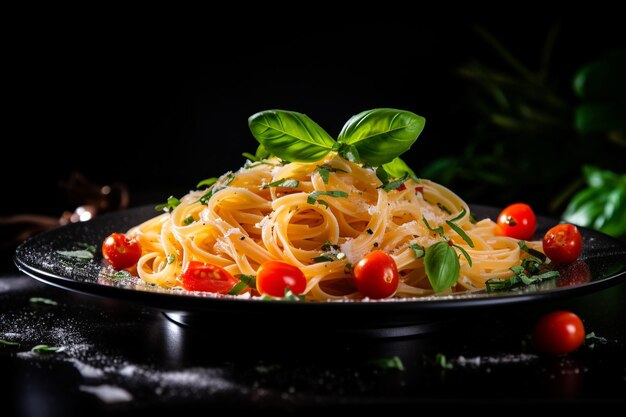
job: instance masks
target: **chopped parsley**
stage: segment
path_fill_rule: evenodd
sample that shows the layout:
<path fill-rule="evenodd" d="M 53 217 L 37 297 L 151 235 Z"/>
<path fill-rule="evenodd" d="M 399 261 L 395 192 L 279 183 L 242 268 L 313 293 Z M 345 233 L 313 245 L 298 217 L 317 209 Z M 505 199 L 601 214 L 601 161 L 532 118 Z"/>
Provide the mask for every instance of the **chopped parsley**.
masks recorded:
<path fill-rule="evenodd" d="M 195 220 L 193 216 L 191 215 L 189 216 L 183 220 L 183 223 L 186 225 L 191 225 Z"/>
<path fill-rule="evenodd" d="M 176 256 L 174 254 L 170 254 L 166 256 L 167 262 L 167 264 L 171 264 L 175 262 Z"/>

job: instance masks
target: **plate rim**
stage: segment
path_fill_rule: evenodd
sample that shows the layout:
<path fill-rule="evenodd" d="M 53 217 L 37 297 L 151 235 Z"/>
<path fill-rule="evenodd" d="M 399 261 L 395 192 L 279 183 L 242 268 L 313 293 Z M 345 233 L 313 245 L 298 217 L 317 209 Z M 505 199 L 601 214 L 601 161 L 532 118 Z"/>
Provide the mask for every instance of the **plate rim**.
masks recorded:
<path fill-rule="evenodd" d="M 154 210 L 154 205 L 143 205 L 105 214 L 87 222 L 69 224 L 34 236 L 21 243 L 15 250 L 14 261 L 20 271 L 41 282 L 59 288 L 87 295 L 118 299 L 138 303 L 166 311 L 203 311 L 230 310 L 235 306 L 240 309 L 264 310 L 272 311 L 286 307 L 302 310 L 316 309 L 333 310 L 337 309 L 359 312 L 364 309 L 424 311 L 425 312 L 438 310 L 451 311 L 461 309 L 476 308 L 569 298 L 601 290 L 617 284 L 626 279 L 626 268 L 618 273 L 602 279 L 572 286 L 556 288 L 535 292 L 517 292 L 503 293 L 496 296 L 474 297 L 464 293 L 458 295 L 444 296 L 440 299 L 424 299 L 414 298 L 403 300 L 344 301 L 298 302 L 282 300 L 273 300 L 269 302 L 264 300 L 216 296 L 200 296 L 187 292 L 178 293 L 163 291 L 146 291 L 139 289 L 104 285 L 96 282 L 82 281 L 44 270 L 27 262 L 24 255 L 28 248 L 40 241 L 48 240 L 56 234 L 66 233 L 76 228 L 91 227 L 114 219 Z M 614 243 L 626 255 L 626 244 L 618 239 L 588 228 L 577 226 L 582 230 L 584 235 L 599 236 Z M 497 207 L 475 204 L 469 206 L 480 211 L 497 212 Z M 538 216 L 539 223 L 544 222 L 553 223 L 557 220 L 542 216 Z"/>

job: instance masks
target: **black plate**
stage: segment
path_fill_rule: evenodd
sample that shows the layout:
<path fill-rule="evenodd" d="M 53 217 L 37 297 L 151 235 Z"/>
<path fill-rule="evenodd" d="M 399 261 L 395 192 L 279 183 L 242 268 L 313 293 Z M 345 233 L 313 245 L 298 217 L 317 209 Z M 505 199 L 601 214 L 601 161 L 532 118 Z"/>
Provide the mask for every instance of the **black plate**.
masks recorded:
<path fill-rule="evenodd" d="M 511 292 L 488 293 L 484 291 L 444 296 L 370 302 L 307 302 L 267 301 L 188 292 L 176 289 L 164 289 L 144 284 L 135 278 L 109 279 L 102 277 L 103 264 L 99 250 L 91 261 L 77 261 L 60 255 L 56 252 L 75 249 L 77 244 L 95 245 L 98 249 L 105 237 L 113 232 L 123 232 L 156 214 L 152 206 L 145 206 L 100 216 L 89 222 L 71 224 L 37 236 L 25 242 L 16 249 L 15 261 L 20 270 L 40 281 L 61 288 L 82 293 L 131 301 L 163 310 L 167 317 L 178 323 L 189 325 L 204 325 L 213 323 L 216 314 L 246 323 L 251 317 L 268 319 L 281 329 L 286 317 L 311 327 L 327 330 L 397 336 L 430 330 L 433 325 L 449 318 L 488 308 L 503 308 L 510 305 L 563 298 L 591 292 L 613 285 L 626 278 L 626 243 L 589 229 L 580 228 L 583 235 L 583 253 L 577 267 L 571 268 L 574 275 L 589 270 L 590 281 L 581 283 L 579 278 L 568 273 L 568 278 L 548 281 Z M 499 209 L 475 205 L 471 208 L 480 218 L 497 216 Z M 539 216 L 536 238 L 542 236 L 548 228 L 559 222 Z"/>

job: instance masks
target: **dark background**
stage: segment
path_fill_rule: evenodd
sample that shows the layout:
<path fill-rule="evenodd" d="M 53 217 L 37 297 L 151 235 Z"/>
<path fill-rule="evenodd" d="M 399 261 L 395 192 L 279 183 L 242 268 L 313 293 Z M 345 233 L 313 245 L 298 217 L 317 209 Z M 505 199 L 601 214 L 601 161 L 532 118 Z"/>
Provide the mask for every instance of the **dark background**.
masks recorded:
<path fill-rule="evenodd" d="M 88 19 L 55 23 L 29 34 L 26 44 L 10 45 L 12 58 L 5 64 L 12 75 L 6 79 L 8 108 L 5 140 L 18 148 L 1 152 L 5 203 L 0 205 L 3 214 L 30 212 L 56 215 L 75 208 L 60 185 L 75 170 L 100 185 L 121 181 L 129 186 L 132 206 L 186 193 L 199 180 L 239 168 L 244 162 L 241 151 L 254 152 L 257 144 L 247 128 L 247 118 L 257 111 L 274 108 L 304 112 L 334 136 L 352 114 L 375 107 L 393 107 L 412 111 L 427 118 L 425 131 L 404 158 L 418 172 L 435 159 L 460 152 L 478 123 L 476 111 L 470 106 L 470 84 L 456 73 L 459 66 L 476 59 L 497 68 L 506 66 L 474 31 L 476 23 L 487 29 L 532 69 L 539 65 L 541 48 L 551 27 L 561 25 L 552 61 L 550 84 L 566 98 L 572 99 L 571 82 L 576 69 L 610 49 L 623 44 L 624 36 L 619 14 L 608 10 L 600 17 L 534 13 L 532 17 L 517 14 L 501 18 L 432 16 L 394 10 L 392 15 L 374 12 L 358 23 L 328 18 L 314 22 L 295 19 L 271 23 L 259 18 L 253 24 L 225 25 L 225 30 L 215 26 L 223 17 L 211 14 L 204 24 L 172 25 L 160 21 L 123 24 L 115 20 L 95 23 Z M 538 199 L 531 189 L 519 189 L 513 194 L 521 200 Z M 546 163 L 566 156 L 569 144 L 564 144 L 561 155 L 546 154 Z M 496 194 L 475 203 L 503 204 Z M 542 205 L 536 211 L 546 213 Z M 463 197 L 464 189 L 455 190 Z"/>

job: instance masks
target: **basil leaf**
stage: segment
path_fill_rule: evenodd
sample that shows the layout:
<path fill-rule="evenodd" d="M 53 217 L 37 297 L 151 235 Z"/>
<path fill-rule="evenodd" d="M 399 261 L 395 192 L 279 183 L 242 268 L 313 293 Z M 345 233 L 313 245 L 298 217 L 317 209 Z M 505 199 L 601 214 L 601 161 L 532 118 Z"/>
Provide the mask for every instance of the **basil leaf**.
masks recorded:
<path fill-rule="evenodd" d="M 526 243 L 525 241 L 521 240 L 519 242 L 518 240 L 518 245 L 522 251 L 526 252 L 527 253 L 533 257 L 541 264 L 545 263 L 546 259 L 546 255 L 541 252 L 534 249 L 529 248 Z"/>
<path fill-rule="evenodd" d="M 454 244 L 453 246 L 458 249 L 461 252 L 468 262 L 468 264 L 470 267 L 471 269 L 472 265 L 472 260 L 470 256 L 466 250 L 462 247 L 458 245 Z"/>
<path fill-rule="evenodd" d="M 184 225 L 191 225 L 195 220 L 193 216 L 194 215 L 191 215 L 189 216 L 183 220 Z"/>
<path fill-rule="evenodd" d="M 465 216 L 466 212 L 465 208 L 462 208 L 462 210 L 458 215 L 451 219 L 449 220 L 452 222 L 453 222 L 457 221 Z"/>
<path fill-rule="evenodd" d="M 403 177 L 393 181 L 387 182 L 388 183 L 382 185 L 383 189 L 388 192 L 397 188 L 401 186 L 406 181 L 408 177 L 406 176 L 409 174 L 405 174 Z"/>
<path fill-rule="evenodd" d="M 361 158 L 357 149 L 354 145 L 350 145 L 343 143 L 336 145 L 337 152 L 343 157 L 351 162 L 356 163 L 361 162 Z"/>
<path fill-rule="evenodd" d="M 167 201 L 166 203 L 160 204 L 154 207 L 156 211 L 161 211 L 170 212 L 174 210 L 180 203 L 179 199 L 173 196 L 170 196 Z"/>
<path fill-rule="evenodd" d="M 362 112 L 349 119 L 339 134 L 338 141 L 343 144 L 354 145 L 358 152 L 361 159 L 374 166 L 379 166 L 390 162 L 409 149 L 424 128 L 425 122 L 424 118 L 408 111 L 388 108 L 380 108 Z"/>
<path fill-rule="evenodd" d="M 422 246 L 416 243 L 414 243 L 410 245 L 410 247 L 413 251 L 417 259 L 419 259 L 425 256 L 425 248 Z"/>
<path fill-rule="evenodd" d="M 389 175 L 387 171 L 385 170 L 383 166 L 379 166 L 376 170 L 376 175 L 383 185 L 387 184 L 389 181 Z"/>
<path fill-rule="evenodd" d="M 416 182 L 420 182 L 420 180 L 411 168 L 400 158 L 396 157 L 390 162 L 382 165 L 383 169 L 392 177 L 399 178 L 407 174 L 411 178 Z"/>
<path fill-rule="evenodd" d="M 272 187 L 294 188 L 297 188 L 299 184 L 299 180 L 284 178 L 268 184 L 267 184 L 262 187 L 264 189 Z"/>
<path fill-rule="evenodd" d="M 292 162 L 311 162 L 318 161 L 331 151 L 336 144 L 335 140 L 325 131 L 307 116 L 297 112 L 281 110 L 267 110 L 252 115 L 248 121 L 250 130 L 259 143 L 272 154 L 282 159 Z"/>
<path fill-rule="evenodd" d="M 323 200 L 318 200 L 318 196 L 328 196 L 340 198 L 344 198 L 348 197 L 348 193 L 341 191 L 315 191 L 307 196 L 307 203 L 313 205 L 317 202 L 324 205 L 328 208 L 328 204 Z"/>
<path fill-rule="evenodd" d="M 254 155 L 251 154 L 247 152 L 243 152 L 242 155 L 243 156 L 251 161 L 256 162 L 266 159 L 270 156 L 270 154 L 261 143 L 259 145 Z"/>
<path fill-rule="evenodd" d="M 449 288 L 455 284 L 458 279 L 460 270 L 460 264 L 455 250 L 446 242 L 441 241 L 427 248 L 424 260 L 425 269 L 430 283 L 436 293 Z"/>
<path fill-rule="evenodd" d="M 232 295 L 237 295 L 241 293 L 244 290 L 248 288 L 248 286 L 245 282 L 241 281 L 236 284 L 229 290 L 227 294 Z"/>
<path fill-rule="evenodd" d="M 212 177 L 201 181 L 196 185 L 196 188 L 204 187 L 202 186 L 208 187 L 212 185 L 217 182 L 218 178 L 216 177 Z"/>
<path fill-rule="evenodd" d="M 436 228 L 432 228 L 425 217 L 423 216 L 422 215 L 422 219 L 427 228 L 432 232 L 438 233 L 441 236 L 443 236 L 444 232 L 444 230 L 442 226 Z"/>
<path fill-rule="evenodd" d="M 61 346 L 60 347 L 54 346 L 50 346 L 42 344 L 34 346 L 31 350 L 32 352 L 39 353 L 57 353 L 61 352 L 65 350 L 65 347 Z"/>
<path fill-rule="evenodd" d="M 446 224 L 452 229 L 463 238 L 463 240 L 471 247 L 469 248 L 473 248 L 475 247 L 473 242 L 471 239 L 462 228 L 458 226 L 451 221 L 447 219 Z M 470 263 L 471 265 L 471 260 Z"/>

